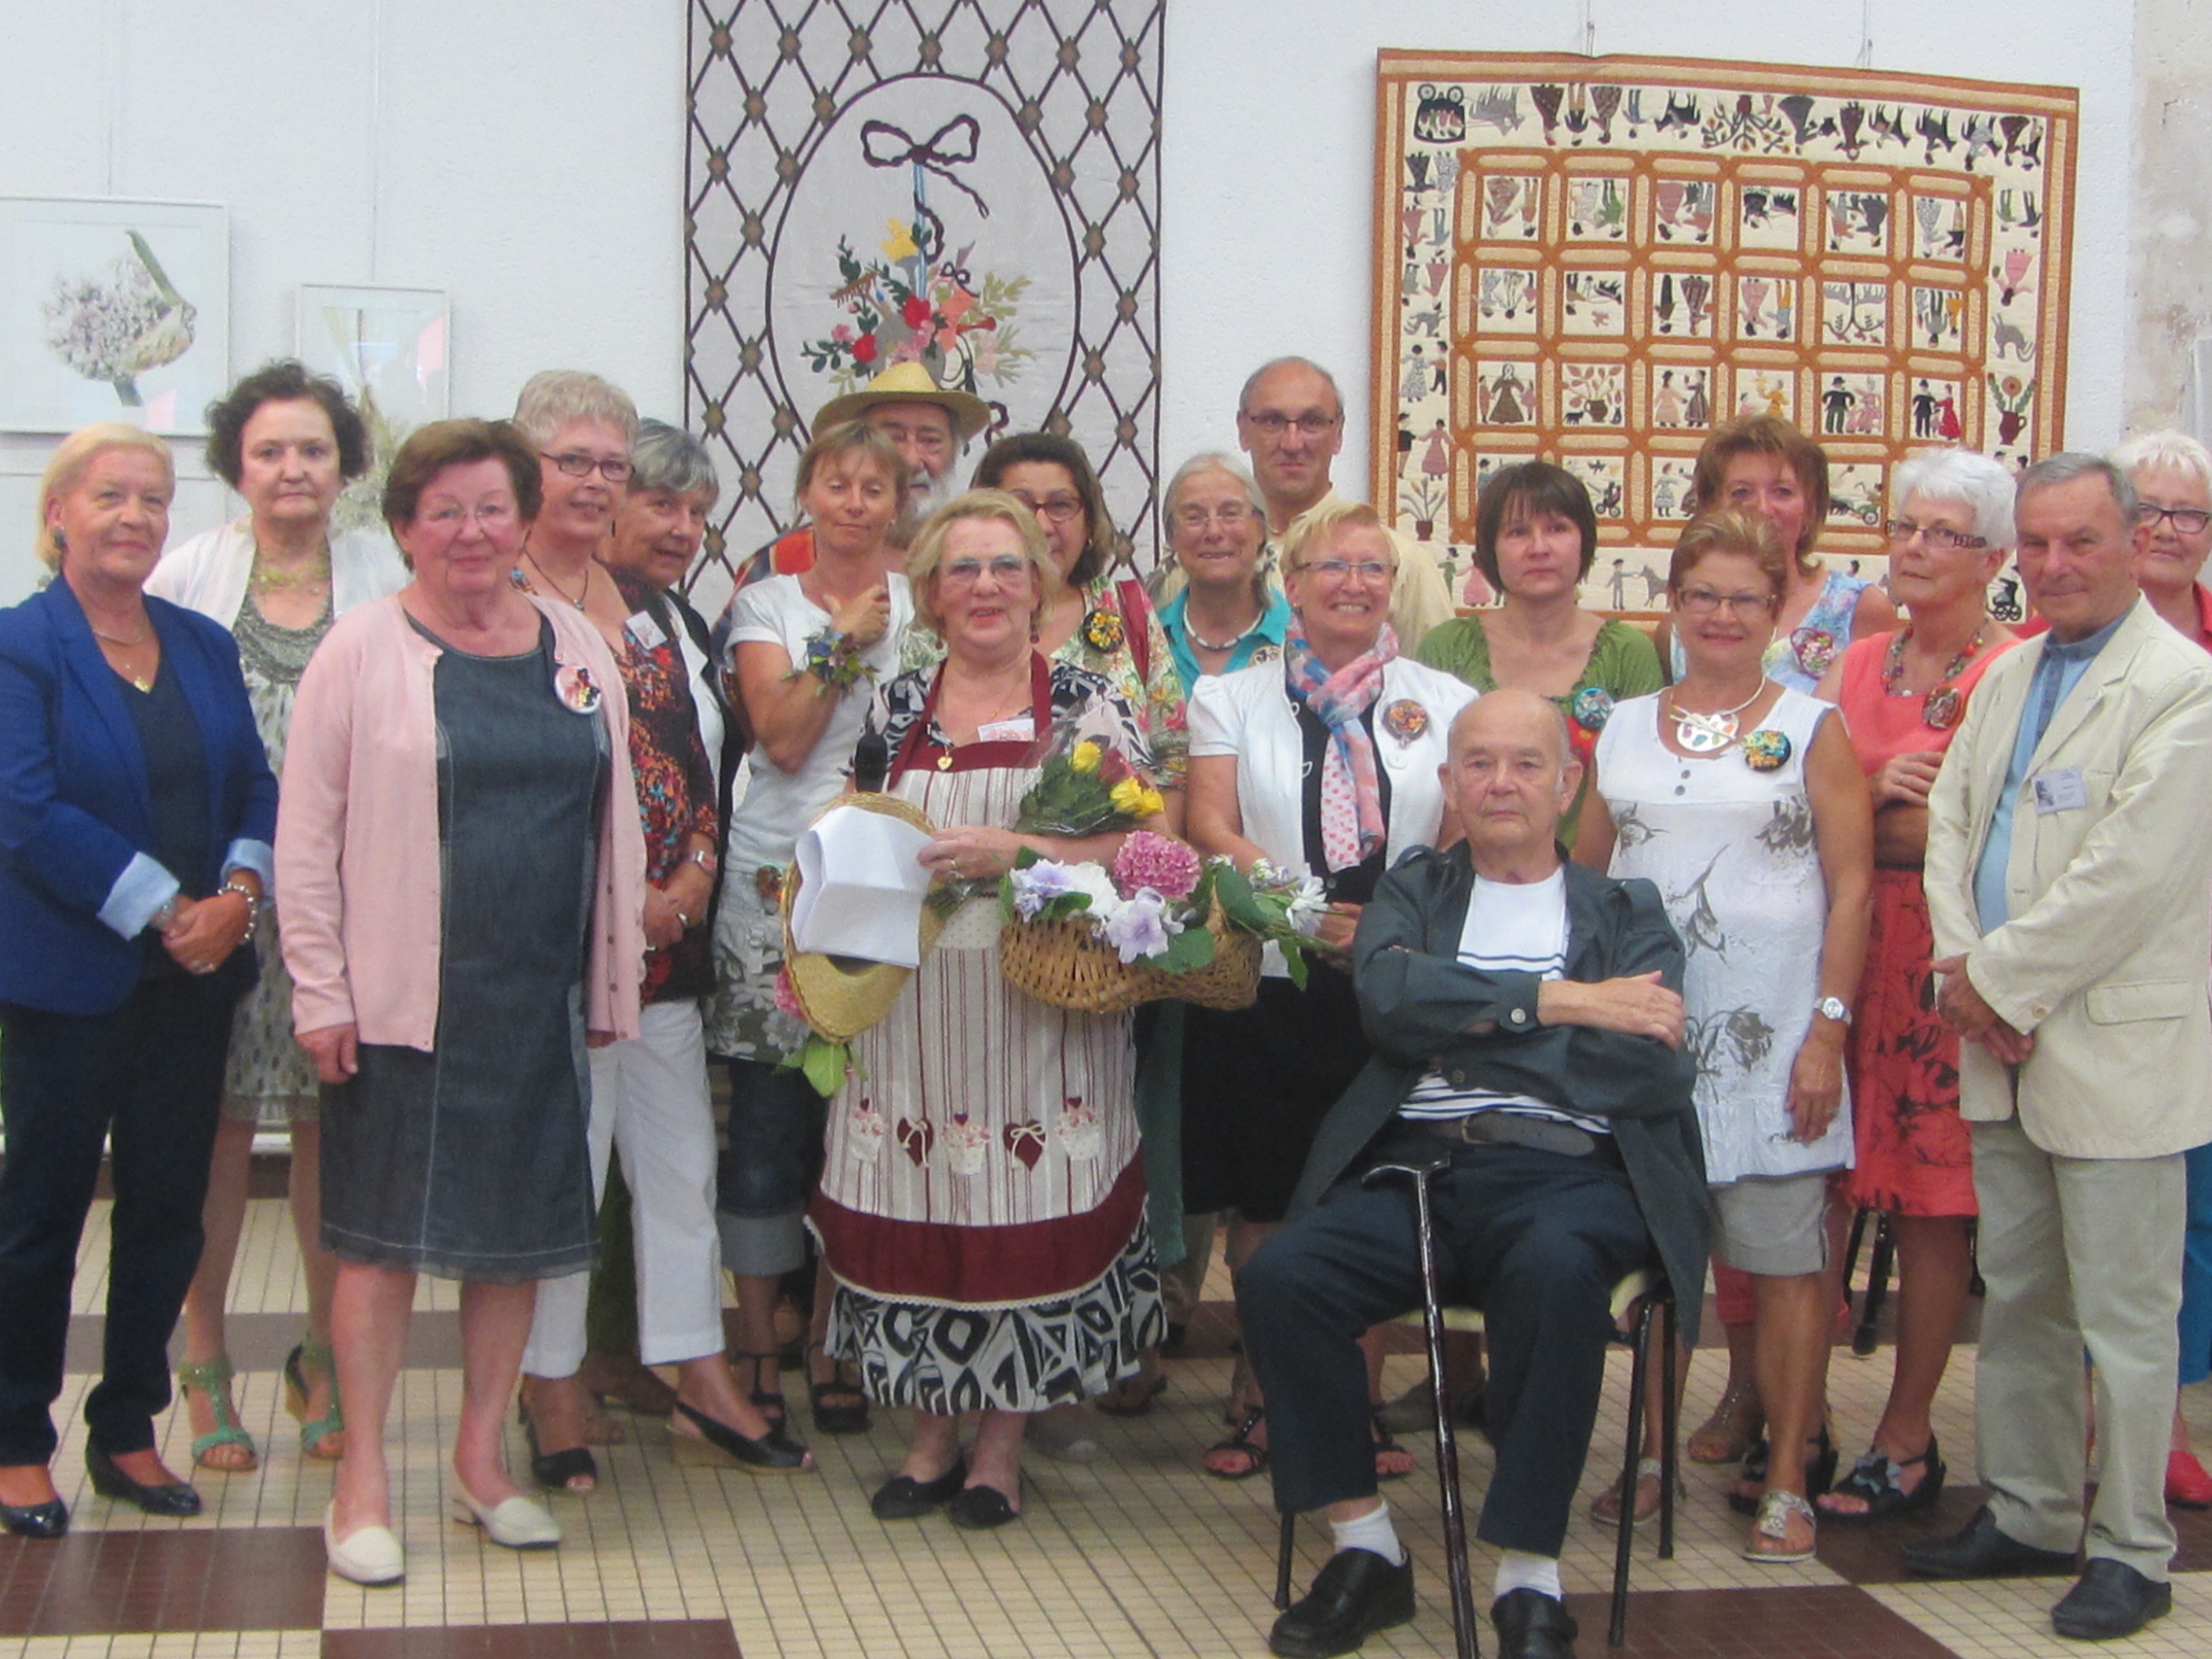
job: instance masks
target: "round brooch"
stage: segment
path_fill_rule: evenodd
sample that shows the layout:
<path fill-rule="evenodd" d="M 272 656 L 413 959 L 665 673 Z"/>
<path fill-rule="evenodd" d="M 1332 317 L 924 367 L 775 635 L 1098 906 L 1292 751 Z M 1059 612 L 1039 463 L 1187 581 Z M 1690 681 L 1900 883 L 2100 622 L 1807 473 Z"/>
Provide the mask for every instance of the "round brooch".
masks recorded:
<path fill-rule="evenodd" d="M 1084 619 L 1080 630 L 1085 644 L 1094 650 L 1103 653 L 1111 653 L 1120 648 L 1124 642 L 1125 631 L 1121 617 L 1112 611 L 1102 608 L 1091 611 Z"/>
<path fill-rule="evenodd" d="M 1603 730 L 1614 708 L 1613 699 L 1603 687 L 1585 687 L 1573 696 L 1571 704 L 1571 714 L 1576 723 L 1594 734 Z"/>
<path fill-rule="evenodd" d="M 785 869 L 782 866 L 764 865 L 757 867 L 754 873 L 754 884 L 756 894 L 764 905 L 773 908 L 781 904 Z"/>
<path fill-rule="evenodd" d="M 601 693 L 586 667 L 572 665 L 564 665 L 556 669 L 554 684 L 556 694 L 562 705 L 575 714 L 587 715 L 598 709 L 601 702 Z"/>
<path fill-rule="evenodd" d="M 1431 721 L 1428 712 L 1421 702 L 1407 697 L 1393 702 L 1384 708 L 1382 717 L 1385 730 L 1401 744 L 1409 744 L 1425 733 Z"/>
<path fill-rule="evenodd" d="M 1835 658 L 1835 639 L 1828 630 L 1808 627 L 1797 629 L 1790 636 L 1790 647 L 1803 672 L 1817 677 L 1825 674 Z"/>
<path fill-rule="evenodd" d="M 1955 685 L 1945 684 L 1929 693 L 1923 703 L 1923 720 L 1929 728 L 1939 731 L 1947 730 L 1956 723 L 1962 711 L 1963 700 Z"/>
<path fill-rule="evenodd" d="M 1778 769 L 1787 763 L 1792 752 L 1792 745 L 1786 733 L 1770 728 L 1761 728 L 1742 738 L 1742 749 L 1747 764 L 1753 770 L 1766 771 Z"/>

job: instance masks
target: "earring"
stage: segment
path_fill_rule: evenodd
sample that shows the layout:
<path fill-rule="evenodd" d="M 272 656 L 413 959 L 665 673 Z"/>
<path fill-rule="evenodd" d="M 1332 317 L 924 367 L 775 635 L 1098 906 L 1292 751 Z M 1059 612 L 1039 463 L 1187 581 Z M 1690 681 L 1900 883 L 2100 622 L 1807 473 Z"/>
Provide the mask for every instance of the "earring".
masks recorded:
<path fill-rule="evenodd" d="M 52 544 L 58 555 L 67 551 L 67 544 L 64 531 L 58 526 L 52 528 L 50 532 Z"/>

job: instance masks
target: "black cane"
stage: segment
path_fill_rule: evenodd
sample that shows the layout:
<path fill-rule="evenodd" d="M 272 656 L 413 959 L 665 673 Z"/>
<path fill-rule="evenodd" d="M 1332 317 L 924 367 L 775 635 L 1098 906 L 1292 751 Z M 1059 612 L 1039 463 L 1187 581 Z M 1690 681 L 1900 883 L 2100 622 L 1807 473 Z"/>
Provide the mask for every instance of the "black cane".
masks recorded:
<path fill-rule="evenodd" d="M 1448 1156 L 1425 1164 L 1382 1164 L 1367 1171 L 1362 1182 L 1370 1185 L 1387 1176 L 1405 1176 L 1412 1180 L 1415 1202 L 1425 1331 L 1434 1399 L 1437 1447 L 1448 1579 L 1458 1659 L 1480 1659 L 1479 1635 L 1469 1569 L 1465 1522 L 1462 1503 L 1450 1389 L 1445 1369 L 1443 1311 L 1439 1291 L 1431 1201 L 1431 1179 L 1437 1171 L 1449 1169 Z"/>

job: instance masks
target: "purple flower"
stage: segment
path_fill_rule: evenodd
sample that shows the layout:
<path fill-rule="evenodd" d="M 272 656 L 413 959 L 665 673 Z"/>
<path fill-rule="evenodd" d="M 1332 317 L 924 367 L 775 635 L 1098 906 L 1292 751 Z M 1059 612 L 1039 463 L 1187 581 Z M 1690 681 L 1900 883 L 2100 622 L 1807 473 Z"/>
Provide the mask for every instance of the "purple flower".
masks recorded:
<path fill-rule="evenodd" d="M 1152 889 L 1142 889 L 1132 895 L 1103 925 L 1099 933 L 1104 942 L 1116 949 L 1123 964 L 1165 954 L 1172 937 L 1182 931 L 1182 925 L 1169 916 L 1167 901 Z"/>

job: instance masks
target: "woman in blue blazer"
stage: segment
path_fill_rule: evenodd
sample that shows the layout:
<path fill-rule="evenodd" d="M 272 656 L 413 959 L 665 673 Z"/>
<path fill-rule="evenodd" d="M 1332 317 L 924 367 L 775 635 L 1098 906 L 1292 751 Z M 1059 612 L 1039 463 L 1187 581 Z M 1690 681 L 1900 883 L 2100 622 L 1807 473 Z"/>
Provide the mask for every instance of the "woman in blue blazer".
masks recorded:
<path fill-rule="evenodd" d="M 103 1376 L 86 1399 L 87 1464 L 94 1490 L 161 1516 L 196 1514 L 199 1496 L 159 1461 L 153 1419 L 170 1401 L 166 1347 L 202 1246 L 200 1221 L 234 1005 L 255 980 L 253 952 L 240 950 L 269 884 L 276 792 L 252 715 L 233 639 L 220 625 L 143 592 L 166 538 L 175 475 L 166 445 L 134 427 L 103 423 L 64 439 L 41 482 L 38 552 L 58 579 L 0 617 L 0 1114 L 4 1114 L 5 1164 L 0 1170 L 0 1526 L 28 1537 L 58 1536 L 69 1519 L 47 1468 L 58 1441 L 50 1409 L 61 1388 L 73 1262 L 107 1139 L 114 1195 Z"/>

